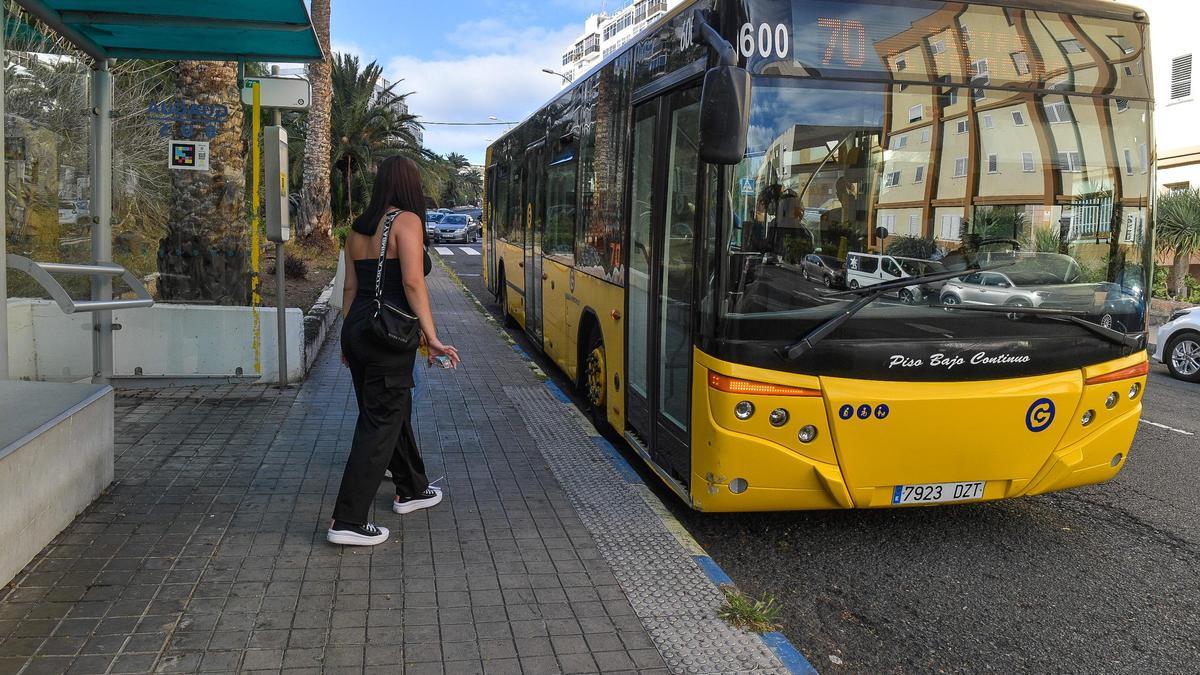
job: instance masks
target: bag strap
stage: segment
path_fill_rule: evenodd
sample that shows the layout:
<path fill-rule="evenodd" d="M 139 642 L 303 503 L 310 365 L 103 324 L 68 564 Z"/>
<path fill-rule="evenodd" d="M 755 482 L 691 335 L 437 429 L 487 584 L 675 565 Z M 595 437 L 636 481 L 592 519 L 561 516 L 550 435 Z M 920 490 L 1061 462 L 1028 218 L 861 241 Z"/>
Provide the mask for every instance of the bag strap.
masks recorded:
<path fill-rule="evenodd" d="M 383 291 L 384 268 L 388 243 L 390 235 L 391 228 L 396 218 L 400 215 L 401 211 L 397 210 L 389 214 L 384 218 L 379 261 L 377 266 L 375 299 L 377 301 L 381 300 Z"/>

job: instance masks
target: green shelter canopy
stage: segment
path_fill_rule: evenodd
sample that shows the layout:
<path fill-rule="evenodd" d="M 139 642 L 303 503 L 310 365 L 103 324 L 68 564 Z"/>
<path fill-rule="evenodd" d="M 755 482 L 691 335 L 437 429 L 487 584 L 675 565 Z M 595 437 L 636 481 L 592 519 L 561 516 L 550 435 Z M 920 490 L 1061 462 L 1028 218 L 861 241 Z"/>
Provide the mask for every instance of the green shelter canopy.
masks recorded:
<path fill-rule="evenodd" d="M 73 42 L 84 52 L 97 59 L 125 59 L 308 62 L 323 59 L 322 51 L 303 0 L 16 0 L 19 5 Z"/>

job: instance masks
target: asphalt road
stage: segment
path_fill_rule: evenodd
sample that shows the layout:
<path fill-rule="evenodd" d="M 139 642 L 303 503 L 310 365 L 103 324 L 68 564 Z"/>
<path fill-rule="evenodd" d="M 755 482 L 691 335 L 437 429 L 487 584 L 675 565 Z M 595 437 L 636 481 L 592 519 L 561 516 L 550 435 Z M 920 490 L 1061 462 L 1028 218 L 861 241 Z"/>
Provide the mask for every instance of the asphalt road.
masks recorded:
<path fill-rule="evenodd" d="M 785 607 L 779 618 L 783 631 L 821 672 L 1197 672 L 1200 668 L 1200 443 L 1200 386 L 1172 380 L 1161 365 L 1155 365 L 1146 393 L 1144 418 L 1125 470 L 1111 483 L 1052 495 L 972 505 L 899 510 L 724 515 L 692 513 L 664 488 L 656 492 L 744 592 L 774 595 Z M 441 256 L 493 315 L 499 308 L 482 284 L 479 256 L 468 256 L 454 245 L 454 256 Z M 569 391 L 561 375 L 542 357 L 541 366 Z M 534 353 L 525 337 L 511 330 L 519 344 Z M 648 483 L 658 487 L 657 479 L 643 470 Z M 626 456 L 641 469 L 640 461 L 629 451 Z"/>

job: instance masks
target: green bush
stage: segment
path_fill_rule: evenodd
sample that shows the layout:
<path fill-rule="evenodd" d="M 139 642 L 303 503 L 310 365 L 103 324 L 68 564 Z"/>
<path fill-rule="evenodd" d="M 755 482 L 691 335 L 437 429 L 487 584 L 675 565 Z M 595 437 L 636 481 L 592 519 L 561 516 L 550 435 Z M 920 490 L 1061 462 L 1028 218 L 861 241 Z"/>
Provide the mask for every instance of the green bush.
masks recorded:
<path fill-rule="evenodd" d="M 1185 279 L 1187 290 L 1187 301 L 1193 303 L 1200 303 L 1200 280 L 1189 274 Z"/>
<path fill-rule="evenodd" d="M 342 225 L 337 227 L 333 228 L 332 232 L 338 243 L 340 248 L 344 248 L 347 239 L 351 231 L 350 225 Z"/>
<path fill-rule="evenodd" d="M 1167 282 L 1169 274 L 1169 267 L 1165 266 L 1156 266 L 1154 269 L 1154 275 L 1152 285 L 1152 296 L 1156 298 L 1167 299 L 1168 295 Z"/>
<path fill-rule="evenodd" d="M 889 255 L 929 260 L 935 257 L 939 249 L 934 239 L 908 236 L 899 236 L 892 239 L 888 244 L 885 252 Z"/>

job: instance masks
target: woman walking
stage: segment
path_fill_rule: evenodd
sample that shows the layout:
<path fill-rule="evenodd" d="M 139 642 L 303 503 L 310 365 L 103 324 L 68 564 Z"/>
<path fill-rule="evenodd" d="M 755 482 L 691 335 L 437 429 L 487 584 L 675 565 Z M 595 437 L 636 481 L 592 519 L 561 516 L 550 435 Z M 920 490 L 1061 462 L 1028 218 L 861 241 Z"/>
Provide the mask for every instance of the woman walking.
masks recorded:
<path fill-rule="evenodd" d="M 346 266 L 341 337 L 343 360 L 350 370 L 360 414 L 327 537 L 330 543 L 346 545 L 375 545 L 388 540 L 389 530 L 369 522 L 369 510 L 386 470 L 390 470 L 397 491 L 392 510 L 401 514 L 436 505 L 443 498 L 440 489 L 430 486 L 415 438 L 411 421 L 413 370 L 417 352 L 415 340 L 399 341 L 399 347 L 380 338 L 377 313 L 380 305 L 390 305 L 415 318 L 424 344 L 428 347 L 430 364 L 440 356 L 456 368 L 460 360 L 455 348 L 438 341 L 424 276 L 428 273 L 425 249 L 424 213 L 426 205 L 417 167 L 410 159 L 391 157 L 379 165 L 368 209 L 355 220 L 345 245 Z"/>

